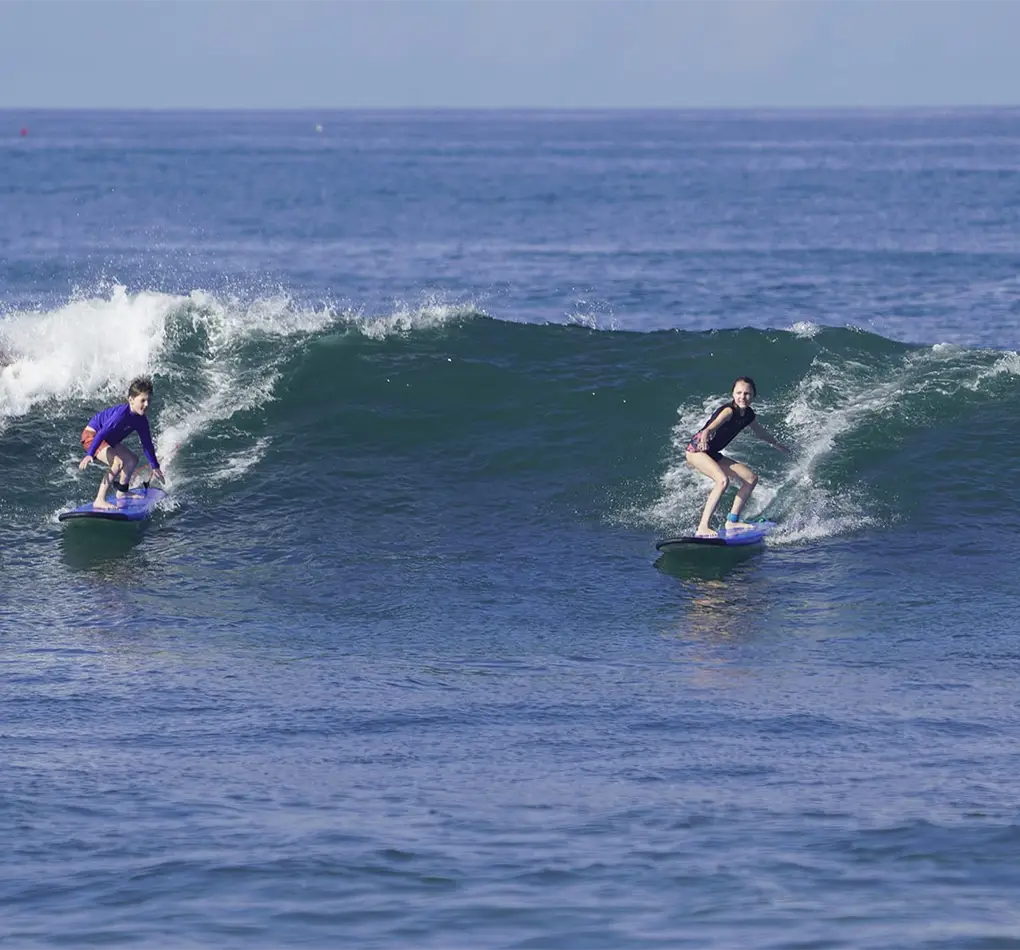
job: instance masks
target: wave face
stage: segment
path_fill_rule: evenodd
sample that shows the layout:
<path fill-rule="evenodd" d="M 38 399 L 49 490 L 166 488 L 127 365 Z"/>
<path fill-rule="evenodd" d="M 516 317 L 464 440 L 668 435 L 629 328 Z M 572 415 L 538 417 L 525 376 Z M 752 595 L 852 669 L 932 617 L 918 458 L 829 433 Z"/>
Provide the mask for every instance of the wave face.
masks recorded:
<path fill-rule="evenodd" d="M 466 532 L 478 535 L 500 522 L 520 523 L 537 503 L 562 516 L 669 531 L 696 521 L 706 485 L 683 461 L 683 447 L 740 374 L 756 378 L 760 420 L 796 449 L 788 459 L 746 433 L 729 450 L 761 471 L 753 507 L 781 519 L 788 541 L 907 521 L 919 527 L 935 511 L 968 504 L 970 474 L 954 460 L 982 454 L 991 438 L 1000 452 L 1020 445 L 1020 423 L 1002 407 L 1020 371 L 1017 354 L 944 345 L 925 347 L 894 342 L 867 332 L 802 324 L 788 330 L 629 333 L 499 321 L 469 306 L 430 305 L 376 316 L 300 308 L 284 296 L 243 303 L 202 292 L 178 297 L 157 292 L 129 293 L 118 285 L 105 296 L 78 300 L 50 312 L 12 314 L 0 327 L 0 343 L 8 357 L 0 379 L 0 422 L 9 449 L 0 466 L 20 505 L 37 513 L 72 499 L 78 432 L 95 410 L 120 399 L 133 375 L 149 373 L 157 384 L 152 428 L 177 501 L 210 509 L 244 505 L 325 527 L 334 515 L 345 522 L 353 505 L 368 520 L 399 509 L 404 530 L 414 530 L 415 520 L 396 500 L 412 499 L 464 512 Z M 42 476 L 27 482 L 16 474 L 28 464 Z"/>

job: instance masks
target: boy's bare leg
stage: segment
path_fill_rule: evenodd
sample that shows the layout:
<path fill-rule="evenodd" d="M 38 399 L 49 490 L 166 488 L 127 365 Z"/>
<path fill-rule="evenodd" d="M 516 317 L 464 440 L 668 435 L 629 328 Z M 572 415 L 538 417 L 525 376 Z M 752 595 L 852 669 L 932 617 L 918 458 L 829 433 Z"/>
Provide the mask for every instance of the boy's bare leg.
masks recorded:
<path fill-rule="evenodd" d="M 127 449 L 120 446 L 113 448 L 104 445 L 95 455 L 99 460 L 109 465 L 109 470 L 104 474 L 92 506 L 101 509 L 109 509 L 117 507 L 114 503 L 109 502 L 106 497 L 111 484 L 118 483 L 126 484 L 137 462 L 137 457 Z M 126 493 L 118 489 L 116 496 L 117 500 L 124 498 Z"/>
<path fill-rule="evenodd" d="M 108 470 L 103 476 L 100 482 L 96 497 L 93 503 L 93 507 L 104 509 L 115 508 L 116 505 L 106 500 L 106 495 L 113 480 L 112 472 Z"/>

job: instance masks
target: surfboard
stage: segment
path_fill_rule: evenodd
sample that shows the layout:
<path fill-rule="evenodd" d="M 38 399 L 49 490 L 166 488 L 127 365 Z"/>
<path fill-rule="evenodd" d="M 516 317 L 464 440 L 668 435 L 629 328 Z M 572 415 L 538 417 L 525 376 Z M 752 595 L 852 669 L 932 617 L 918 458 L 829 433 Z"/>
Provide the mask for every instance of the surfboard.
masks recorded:
<path fill-rule="evenodd" d="M 150 518 L 158 503 L 167 495 L 162 489 L 153 487 L 138 487 L 133 489 L 111 509 L 95 508 L 91 502 L 68 511 L 58 514 L 58 521 L 62 522 L 77 519 L 88 519 L 108 521 L 131 522 L 142 521 Z"/>
<path fill-rule="evenodd" d="M 661 540 L 656 543 L 656 549 L 665 553 L 697 546 L 720 547 L 738 547 L 762 543 L 771 530 L 776 526 L 775 522 L 767 521 L 753 522 L 751 527 L 747 528 L 724 531 L 718 536 L 705 538 L 692 536 L 684 536 Z"/>

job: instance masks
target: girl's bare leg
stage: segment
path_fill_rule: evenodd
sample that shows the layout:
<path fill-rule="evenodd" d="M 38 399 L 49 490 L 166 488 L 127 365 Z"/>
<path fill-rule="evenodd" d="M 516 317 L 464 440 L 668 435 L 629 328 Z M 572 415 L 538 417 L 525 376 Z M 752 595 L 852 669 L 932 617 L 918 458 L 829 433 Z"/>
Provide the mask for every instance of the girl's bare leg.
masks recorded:
<path fill-rule="evenodd" d="M 745 464 L 723 456 L 719 463 L 721 469 L 726 475 L 739 481 L 741 484 L 730 511 L 739 519 L 735 522 L 728 522 L 728 526 L 740 528 L 752 526 L 739 520 L 740 513 L 756 486 L 758 479 L 757 474 Z"/>
<path fill-rule="evenodd" d="M 686 452 L 686 459 L 689 464 L 698 471 L 711 479 L 714 483 L 705 504 L 696 534 L 699 537 L 711 537 L 716 536 L 717 532 L 710 528 L 710 521 L 721 497 L 728 486 L 728 478 L 722 467 L 706 453 L 700 452 Z"/>

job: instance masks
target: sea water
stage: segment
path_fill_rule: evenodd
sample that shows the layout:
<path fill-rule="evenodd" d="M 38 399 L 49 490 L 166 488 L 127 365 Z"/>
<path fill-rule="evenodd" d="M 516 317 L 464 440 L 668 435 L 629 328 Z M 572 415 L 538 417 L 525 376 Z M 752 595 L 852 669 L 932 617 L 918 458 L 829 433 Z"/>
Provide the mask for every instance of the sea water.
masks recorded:
<path fill-rule="evenodd" d="M 0 943 L 20 947 L 1005 948 L 1020 947 L 1020 735 L 1017 565 L 1020 561 L 1020 111 L 863 113 L 0 113 Z M 685 465 L 683 447 L 742 374 L 756 379 L 758 420 L 794 451 L 786 457 L 745 431 L 729 449 L 761 475 L 748 511 L 780 522 L 763 549 L 658 556 L 654 541 L 695 527 L 709 484 Z M 92 497 L 99 470 L 78 473 L 80 428 L 142 373 L 156 382 L 150 420 L 171 495 L 148 526 L 57 524 L 57 514 Z"/>

